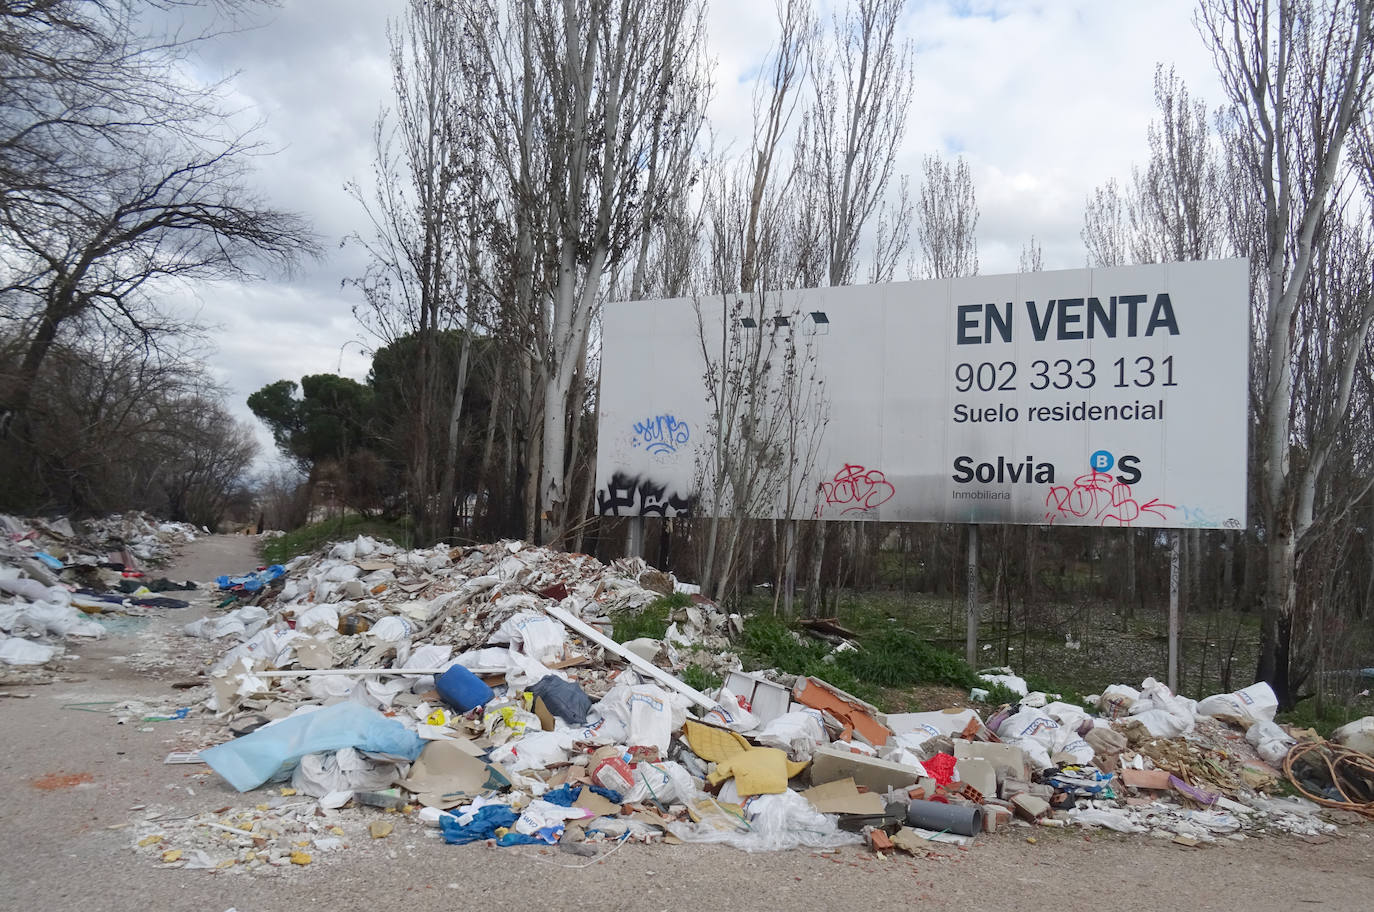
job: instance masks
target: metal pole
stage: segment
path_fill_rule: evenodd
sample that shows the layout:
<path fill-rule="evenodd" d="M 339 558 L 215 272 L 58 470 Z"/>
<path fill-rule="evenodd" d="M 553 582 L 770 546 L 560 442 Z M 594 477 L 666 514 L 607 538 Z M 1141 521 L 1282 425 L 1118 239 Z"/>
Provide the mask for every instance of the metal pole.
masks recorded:
<path fill-rule="evenodd" d="M 1168 662 L 1167 681 L 1169 689 L 1177 695 L 1178 689 L 1179 606 L 1180 560 L 1180 533 L 1174 529 L 1170 534 L 1169 611 L 1168 618 Z"/>
<path fill-rule="evenodd" d="M 789 518 L 786 522 L 785 544 L 786 552 L 783 605 L 785 617 L 792 617 L 796 577 L 796 520 Z"/>
<path fill-rule="evenodd" d="M 967 577 L 966 579 L 967 601 L 966 660 L 970 666 L 975 666 L 978 634 L 978 562 L 979 542 L 978 525 L 969 525 Z"/>
<path fill-rule="evenodd" d="M 642 557 L 644 541 L 644 521 L 642 516 L 636 515 L 629 517 L 627 549 L 627 557 Z"/>

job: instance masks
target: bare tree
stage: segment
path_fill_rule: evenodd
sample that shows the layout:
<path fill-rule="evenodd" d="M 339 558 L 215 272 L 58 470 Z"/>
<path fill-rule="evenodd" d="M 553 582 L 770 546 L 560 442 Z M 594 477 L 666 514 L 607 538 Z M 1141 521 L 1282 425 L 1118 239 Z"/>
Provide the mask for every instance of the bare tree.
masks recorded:
<path fill-rule="evenodd" d="M 1144 171 L 1133 169 L 1133 191 L 1128 200 L 1134 261 L 1142 263 L 1204 259 L 1221 255 L 1227 246 L 1221 163 L 1212 139 L 1205 103 L 1190 97 L 1187 87 L 1172 69 L 1166 71 L 1161 64 L 1156 69 L 1154 83 L 1159 119 L 1152 122 L 1147 133 L 1151 156 Z"/>
<path fill-rule="evenodd" d="M 1315 492 L 1325 468 L 1319 459 L 1292 459 L 1294 423 L 1299 416 L 1294 381 L 1298 311 L 1312 274 L 1314 251 L 1343 171 L 1343 154 L 1352 131 L 1368 129 L 1371 58 L 1374 48 L 1370 32 L 1371 0 L 1328 2 L 1310 0 L 1202 0 L 1198 17 L 1199 28 L 1210 46 L 1230 104 L 1226 119 L 1227 140 L 1233 149 L 1237 191 L 1260 202 L 1257 221 L 1239 227 L 1236 245 L 1251 258 L 1263 324 L 1258 330 L 1263 368 L 1258 400 L 1261 481 L 1260 509 L 1267 559 L 1259 678 L 1270 682 L 1285 707 L 1295 699 L 1290 666 L 1297 572 L 1302 551 L 1317 527 Z M 1358 319 L 1338 331 L 1349 339 L 1337 375 L 1344 378 L 1364 347 L 1356 342 L 1369 323 Z M 1349 405 L 1349 384 L 1342 384 L 1332 411 L 1343 418 Z"/>
<path fill-rule="evenodd" d="M 1087 260 L 1090 267 L 1106 267 L 1123 265 L 1129 261 L 1129 243 L 1125 220 L 1125 203 L 1118 181 L 1110 179 L 1103 185 L 1095 189 L 1085 202 L 1084 227 L 1080 233 L 1088 252 Z"/>
<path fill-rule="evenodd" d="M 816 41 L 816 24 L 809 0 L 775 0 L 780 30 L 778 42 L 765 61 L 764 68 L 769 77 L 759 82 L 754 98 L 754 130 L 746 174 L 747 196 L 740 253 L 739 288 L 748 293 L 755 289 L 761 258 L 777 266 L 780 259 L 773 250 L 782 229 L 781 201 L 792 180 L 791 171 L 779 173 L 780 157 L 799 98 L 799 89 L 806 78 Z M 732 284 L 724 283 L 717 286 L 722 292 L 733 288 Z"/>
<path fill-rule="evenodd" d="M 1018 262 L 1018 272 L 1039 272 L 1044 269 L 1043 258 L 1043 248 L 1033 234 L 1028 243 L 1022 247 Z"/>
<path fill-rule="evenodd" d="M 568 457 L 585 415 L 583 390 L 590 329 L 617 268 L 640 248 L 640 233 L 657 219 L 679 191 L 666 184 L 684 169 L 655 170 L 652 180 L 643 165 L 652 158 L 651 147 L 679 129 L 694 131 L 703 97 L 693 104 L 666 104 L 662 93 L 678 91 L 681 60 L 696 57 L 701 8 L 689 0 L 526 0 L 508 7 L 492 2 L 470 4 L 467 27 L 476 35 L 489 88 L 483 126 L 487 130 L 508 230 L 504 241 L 515 273 L 514 304 L 529 332 L 535 361 L 529 372 L 529 389 L 536 393 L 543 424 L 529 442 L 530 463 L 537 466 L 537 491 L 530 491 L 527 509 L 541 508 L 543 539 L 556 546 L 584 509 L 568 483 L 579 467 Z"/>
<path fill-rule="evenodd" d="M 317 248 L 302 219 L 267 207 L 248 187 L 248 163 L 256 148 L 248 138 L 231 133 L 214 87 L 187 86 L 180 67 L 194 41 L 144 32 L 135 3 L 51 1 L 0 6 L 0 45 L 6 49 L 6 75 L 0 82 L 0 246 L 6 250 L 5 268 L 0 275 L 0 313 L 19 324 L 24 348 L 11 382 L 0 393 L 0 424 L 26 410 L 42 364 L 65 332 L 96 320 L 152 345 L 187 325 L 158 305 L 170 282 L 251 278 L 264 266 L 285 267 Z"/>
<path fill-rule="evenodd" d="M 795 306 L 782 306 L 774 292 L 758 291 L 751 295 L 721 294 L 718 314 L 711 298 L 697 299 L 698 341 L 705 365 L 704 382 L 711 410 L 709 438 L 698 459 L 696 484 L 700 506 L 707 516 L 707 540 L 702 556 L 701 579 L 704 592 L 721 599 L 731 594 L 746 563 L 752 519 L 768 515 L 794 521 L 809 505 L 802 487 L 811 471 L 828 416 L 824 383 L 817 371 L 817 353 L 805 333 L 804 314 Z"/>
<path fill-rule="evenodd" d="M 906 0 L 851 0 L 831 18 L 830 41 L 816 68 L 814 101 L 809 115 L 809 147 L 800 165 L 807 180 L 818 184 L 824 207 L 824 234 L 828 285 L 850 285 L 856 274 L 860 241 L 866 228 L 884 204 L 893 173 L 896 153 L 905 133 L 906 117 L 912 95 L 912 45 L 896 32 Z M 905 238 L 911 213 L 904 194 L 888 212 L 879 237 L 878 272 L 900 252 L 893 241 Z"/>
<path fill-rule="evenodd" d="M 978 271 L 976 229 L 979 216 L 974 185 L 967 162 L 960 156 L 952 165 L 936 153 L 923 159 L 924 181 L 920 190 L 917 207 L 917 235 L 921 259 L 912 272 L 923 278 L 945 278 L 976 275 Z"/>
<path fill-rule="evenodd" d="M 362 205 L 372 225 L 371 237 L 353 236 L 370 256 L 366 273 L 349 281 L 363 293 L 364 305 L 354 312 L 384 346 L 413 333 L 417 339 L 414 384 L 408 399 L 409 486 L 421 533 L 433 539 L 447 534 L 454 514 L 460 427 L 475 330 L 485 319 L 486 297 L 481 287 L 482 241 L 488 208 L 484 174 L 484 139 L 477 114 L 484 83 L 474 62 L 476 47 L 465 32 L 464 14 L 451 5 L 411 0 L 404 19 L 389 26 L 394 109 L 382 111 L 375 128 L 375 185 L 369 195 L 356 184 L 347 185 L 351 195 Z M 438 333 L 456 331 L 460 350 L 456 361 L 441 357 Z"/>

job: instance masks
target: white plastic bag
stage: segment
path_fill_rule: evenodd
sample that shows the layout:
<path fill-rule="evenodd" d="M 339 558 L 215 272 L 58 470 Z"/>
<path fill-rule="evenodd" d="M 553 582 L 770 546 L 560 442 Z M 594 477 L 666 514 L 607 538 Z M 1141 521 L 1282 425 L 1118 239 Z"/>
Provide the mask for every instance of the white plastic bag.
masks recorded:
<path fill-rule="evenodd" d="M 790 712 L 771 719 L 756 736 L 759 744 L 784 750 L 790 759 L 797 762 L 808 762 L 818 748 L 827 744 L 828 740 L 820 713 L 812 708 L 795 712 Z"/>
<path fill-rule="evenodd" d="M 721 687 L 717 703 L 704 717 L 705 721 L 743 733 L 755 731 L 759 726 L 759 719 L 742 706 L 736 694 L 726 687 Z"/>
<path fill-rule="evenodd" d="M 1024 697 L 1028 695 L 1028 686 L 1023 678 L 1010 673 L 1004 674 L 985 674 L 978 674 L 979 679 L 990 684 L 1001 684 L 1020 696 Z"/>
<path fill-rule="evenodd" d="M 339 622 L 339 616 L 336 605 L 327 604 L 313 606 L 297 614 L 296 618 L 295 629 L 300 632 L 308 634 L 329 633 L 337 633 Z"/>
<path fill-rule="evenodd" d="M 20 666 L 43 665 L 61 651 L 60 647 L 37 643 L 18 637 L 9 637 L 0 642 L 0 663 Z"/>
<path fill-rule="evenodd" d="M 686 717 L 685 708 L 661 688 L 654 684 L 617 684 L 592 708 L 603 718 L 620 720 L 625 726 L 627 733 L 624 743 L 630 746 L 652 746 L 658 748 L 660 754 L 666 754 L 672 733 L 681 727 Z"/>
<path fill-rule="evenodd" d="M 380 620 L 369 629 L 366 635 L 383 642 L 396 643 L 411 637 L 415 631 L 414 625 L 406 619 L 399 616 L 389 616 Z"/>
<path fill-rule="evenodd" d="M 512 772 L 543 769 L 552 764 L 567 762 L 572 741 L 567 734 L 558 732 L 528 731 L 524 734 L 492 749 L 491 761 Z"/>
<path fill-rule="evenodd" d="M 1004 742 L 1021 747 L 1034 769 L 1044 769 L 1051 766 L 1050 753 L 1055 747 L 1061 728 L 1059 723 L 1039 710 L 1031 708 L 1026 708 L 1003 721 L 997 733 Z"/>
<path fill-rule="evenodd" d="M 622 799 L 623 803 L 632 804 L 655 799 L 665 807 L 672 803 L 688 803 L 697 797 L 699 788 L 690 773 L 678 763 L 669 760 L 655 763 L 641 762 L 634 765 L 635 785 Z"/>
<path fill-rule="evenodd" d="M 1104 690 L 1097 703 L 1099 710 L 1103 716 L 1109 719 L 1116 719 L 1125 716 L 1134 704 L 1141 696 L 1139 691 L 1129 685 L 1110 685 Z"/>
<path fill-rule="evenodd" d="M 320 798 L 337 791 L 374 791 L 389 788 L 394 781 L 405 777 L 411 767 L 408 762 L 396 762 L 368 757 L 353 748 L 345 748 L 338 751 L 307 754 L 301 758 L 292 775 L 292 787 L 304 794 Z"/>
<path fill-rule="evenodd" d="M 779 851 L 804 846 L 815 848 L 830 848 L 859 843 L 863 840 L 857 835 L 839 830 L 835 817 L 820 813 L 797 792 L 789 790 L 780 794 L 759 796 L 748 803 L 749 829 L 718 829 L 710 824 L 669 823 L 668 828 L 671 833 L 686 842 L 705 843 L 723 843 L 748 852 Z"/>
<path fill-rule="evenodd" d="M 50 634 L 60 637 L 77 636 L 100 638 L 104 636 L 104 627 L 92 620 L 83 612 L 67 603 L 59 604 L 47 602 L 39 602 L 21 607 L 17 615 L 13 633 L 29 632 L 39 636 Z"/>
<path fill-rule="evenodd" d="M 1258 754 L 1267 762 L 1276 766 L 1282 763 L 1288 752 L 1297 741 L 1275 723 L 1267 721 L 1257 721 L 1250 726 L 1246 733 L 1246 741 L 1255 746 Z"/>
<path fill-rule="evenodd" d="M 1142 685 L 1140 698 L 1131 706 L 1130 717 L 1140 721 L 1154 737 L 1173 738 L 1191 731 L 1195 725 L 1195 715 L 1189 703 L 1176 697 L 1168 687 L 1152 678 L 1146 678 Z"/>
<path fill-rule="evenodd" d="M 1249 721 L 1272 722 L 1277 711 L 1278 703 L 1276 696 L 1268 683 L 1262 681 L 1228 694 L 1219 694 L 1208 697 L 1197 704 L 1197 713 L 1202 715 L 1217 716 L 1228 716 Z"/>
<path fill-rule="evenodd" d="M 541 662 L 558 661 L 563 655 L 566 642 L 566 627 L 542 612 L 519 611 L 504 622 L 491 637 L 493 643 L 506 643 L 520 647 L 525 654 Z"/>
<path fill-rule="evenodd" d="M 1374 716 L 1367 716 L 1340 727 L 1333 732 L 1332 740 L 1350 749 L 1374 756 Z"/>

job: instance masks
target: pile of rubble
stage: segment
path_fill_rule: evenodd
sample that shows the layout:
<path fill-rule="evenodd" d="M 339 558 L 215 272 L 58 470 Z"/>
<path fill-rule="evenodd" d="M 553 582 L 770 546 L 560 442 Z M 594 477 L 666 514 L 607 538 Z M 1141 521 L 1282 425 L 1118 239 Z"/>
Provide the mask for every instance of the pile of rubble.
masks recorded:
<path fill-rule="evenodd" d="M 875 851 L 924 852 L 1016 827 L 1104 827 L 1193 845 L 1278 830 L 1313 837 L 1336 829 L 1314 802 L 1276 796 L 1294 734 L 1273 723 L 1276 702 L 1265 684 L 1193 703 L 1153 680 L 1107 688 L 1090 709 L 1031 692 L 1011 673 L 995 677 L 1021 699 L 982 715 L 970 708 L 891 715 L 814 677 L 744 672 L 729 643 L 740 621 L 639 559 L 611 563 L 511 542 L 469 548 L 404 550 L 363 537 L 286 565 L 219 581 L 236 596 L 232 611 L 188 625 L 184 633 L 224 644 L 197 698 L 239 736 L 175 759 L 203 763 L 241 792 L 270 789 L 251 809 L 221 809 L 169 828 L 154 815 L 137 821 L 136 845 L 171 865 L 248 870 L 307 864 L 357 838 L 378 838 L 400 819 L 433 827 L 449 843 L 554 844 L 593 856 L 628 840 L 723 843 L 749 851 L 868 843 Z M 609 636 L 617 616 L 651 607 L 670 609 L 663 639 L 618 643 Z M 702 665 L 725 681 L 707 694 L 681 680 L 688 664 Z"/>
<path fill-rule="evenodd" d="M 183 589 L 188 585 L 150 579 L 144 571 L 169 556 L 173 547 L 195 540 L 199 530 L 184 523 L 160 523 L 140 514 L 124 514 L 92 519 L 74 525 L 69 519 L 23 519 L 0 514 L 0 666 L 41 666 L 61 656 L 68 637 L 100 638 L 105 629 L 91 617 L 108 612 L 137 613 L 141 608 L 176 607 L 187 603 L 156 595 L 154 590 Z"/>

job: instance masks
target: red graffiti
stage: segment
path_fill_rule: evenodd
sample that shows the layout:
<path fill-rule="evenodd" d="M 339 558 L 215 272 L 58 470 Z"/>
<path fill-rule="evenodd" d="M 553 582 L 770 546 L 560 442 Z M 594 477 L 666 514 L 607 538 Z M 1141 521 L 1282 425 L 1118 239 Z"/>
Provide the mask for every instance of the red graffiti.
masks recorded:
<path fill-rule="evenodd" d="M 1101 525 L 1130 526 L 1147 513 L 1165 520 L 1165 510 L 1174 510 L 1175 506 L 1159 502 L 1158 497 L 1142 503 L 1134 496 L 1130 485 L 1119 482 L 1109 474 L 1093 471 L 1075 479 L 1073 486 L 1057 485 L 1051 488 L 1046 498 L 1047 511 L 1044 518 L 1051 524 L 1058 518 L 1094 519 Z"/>
<path fill-rule="evenodd" d="M 821 482 L 818 487 L 822 503 L 817 505 L 816 513 L 818 517 L 825 506 L 844 506 L 840 513 L 866 512 L 875 509 L 895 496 L 895 488 L 886 480 L 883 471 L 875 469 L 866 469 L 863 465 L 845 464 L 841 470 L 837 471 L 830 481 Z"/>

